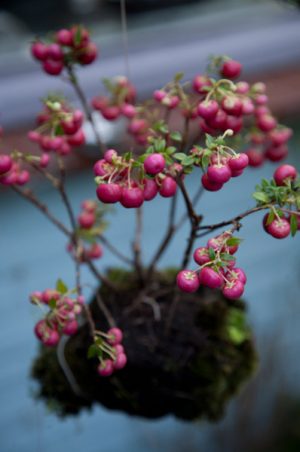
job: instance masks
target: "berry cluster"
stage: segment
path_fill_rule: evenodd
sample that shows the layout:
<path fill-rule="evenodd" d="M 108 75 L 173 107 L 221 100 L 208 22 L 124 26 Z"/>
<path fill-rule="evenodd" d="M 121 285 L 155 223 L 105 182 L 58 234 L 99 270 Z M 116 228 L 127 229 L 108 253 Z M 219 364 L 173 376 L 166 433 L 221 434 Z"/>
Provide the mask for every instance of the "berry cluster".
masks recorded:
<path fill-rule="evenodd" d="M 109 329 L 107 333 L 103 333 L 102 331 L 95 331 L 94 343 L 90 347 L 88 353 L 88 357 L 92 357 L 97 356 L 100 362 L 97 369 L 99 375 L 102 376 L 107 377 L 111 375 L 116 371 L 124 368 L 127 362 L 127 357 L 125 353 L 123 345 L 122 346 L 123 335 L 122 331 L 118 328 L 114 327 Z"/>
<path fill-rule="evenodd" d="M 60 339 L 61 335 L 75 335 L 78 329 L 78 325 L 77 316 L 81 313 L 84 300 L 83 296 L 79 295 L 74 298 L 71 297 L 71 292 L 68 292 L 63 283 L 59 281 L 56 289 L 47 289 L 42 292 L 33 292 L 30 296 L 30 300 L 32 303 L 41 307 L 47 306 L 49 309 L 45 317 L 36 324 L 34 330 L 36 337 L 46 346 L 53 346 L 57 345 Z"/>
<path fill-rule="evenodd" d="M 34 42 L 31 47 L 31 52 L 34 58 L 41 62 L 43 70 L 48 74 L 55 76 L 60 75 L 65 67 L 69 67 L 74 64 L 87 65 L 92 63 L 97 58 L 97 48 L 95 44 L 91 42 L 89 32 L 84 28 L 80 26 L 75 26 L 69 29 L 61 29 L 55 34 L 49 43 L 45 43 L 40 40 Z"/>
<path fill-rule="evenodd" d="M 44 100 L 44 109 L 37 117 L 38 128 L 28 132 L 28 138 L 32 141 L 38 143 L 42 150 L 46 152 L 55 152 L 60 155 L 69 155 L 73 147 L 77 147 L 85 143 L 85 136 L 82 127 L 84 117 L 81 111 L 77 109 L 75 111 L 64 99 L 51 96 Z M 46 160 L 44 156 L 44 166 L 46 166 Z"/>
<path fill-rule="evenodd" d="M 92 100 L 92 106 L 95 110 L 99 111 L 106 120 L 112 121 L 118 119 L 121 115 L 131 119 L 136 113 L 136 109 L 134 105 L 136 96 L 136 92 L 135 88 L 126 77 L 122 76 L 113 78 L 113 80 L 104 80 L 105 85 L 110 94 L 110 97 L 106 96 L 95 96 Z"/>
<path fill-rule="evenodd" d="M 10 155 L 4 154 L 0 154 L 0 184 L 7 186 L 16 185 L 22 186 L 26 184 L 30 179 L 30 174 L 28 170 L 22 168 L 21 163 L 15 161 Z"/>
<path fill-rule="evenodd" d="M 103 223 L 103 212 L 98 207 L 96 201 L 90 200 L 84 200 L 81 205 L 82 210 L 77 219 L 78 223 L 77 237 L 79 238 L 79 243 L 77 247 L 71 242 L 67 245 L 67 249 L 77 261 L 83 263 L 92 260 L 101 258 L 103 254 L 103 250 L 100 244 L 96 242 L 97 238 L 103 231 L 104 224 Z"/>
<path fill-rule="evenodd" d="M 298 173 L 295 167 L 291 165 L 286 164 L 278 167 L 274 173 L 273 180 L 269 186 L 265 181 L 263 187 L 264 191 L 255 193 L 257 198 L 257 194 L 269 197 L 269 199 L 265 198 L 266 202 L 275 197 L 278 203 L 278 209 L 273 205 L 268 213 L 263 217 L 263 227 L 266 232 L 275 238 L 280 239 L 288 237 L 292 233 L 293 236 L 300 227 L 300 222 L 299 201 L 297 193 L 300 187 L 299 181 L 297 182 Z M 294 204 L 299 207 L 295 210 L 290 210 L 286 214 L 284 207 L 285 203 L 290 208 Z"/>
<path fill-rule="evenodd" d="M 159 192 L 162 197 L 172 197 L 176 192 L 177 188 L 177 184 L 174 178 L 170 175 L 163 173 L 165 166 L 165 159 L 161 154 L 155 152 L 147 156 L 143 156 L 139 159 L 135 160 L 130 153 L 120 156 L 114 149 L 110 149 L 105 152 L 104 158 L 96 162 L 94 166 L 94 172 L 98 186 L 96 191 L 99 200 L 105 203 L 113 203 L 120 202 L 125 208 L 136 208 L 141 206 L 144 201 L 151 201 Z M 146 172 L 149 177 L 144 176 Z"/>
<path fill-rule="evenodd" d="M 217 288 L 222 290 L 224 296 L 230 299 L 236 299 L 242 296 L 246 282 L 246 275 L 242 269 L 235 267 L 236 258 L 232 255 L 237 251 L 240 240 L 232 235 L 231 231 L 226 231 L 220 235 L 209 240 L 206 247 L 197 248 L 194 252 L 194 261 L 201 267 L 196 270 L 183 270 L 178 273 L 177 278 L 177 284 L 180 289 L 185 292 L 196 292 L 201 284 L 213 289 Z"/>

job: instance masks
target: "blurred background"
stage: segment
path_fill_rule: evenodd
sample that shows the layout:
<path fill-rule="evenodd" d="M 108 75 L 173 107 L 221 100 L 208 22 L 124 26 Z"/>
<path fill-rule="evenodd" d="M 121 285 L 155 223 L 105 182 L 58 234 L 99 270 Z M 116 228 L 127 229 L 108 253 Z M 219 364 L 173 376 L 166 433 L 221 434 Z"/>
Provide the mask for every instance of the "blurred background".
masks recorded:
<path fill-rule="evenodd" d="M 0 279 L 2 312 L 0 318 L 0 452 L 67 451 L 105 452 L 196 451 L 300 451 L 300 366 L 298 357 L 300 344 L 299 261 L 299 237 L 277 241 L 266 235 L 260 226 L 261 215 L 248 217 L 241 233 L 246 239 L 240 249 L 239 261 L 249 277 L 245 298 L 249 306 L 249 319 L 255 333 L 260 359 L 260 368 L 256 376 L 229 405 L 223 420 L 217 424 L 180 422 L 170 417 L 155 421 L 148 421 L 98 407 L 73 419 L 59 420 L 40 402 L 34 399 L 35 384 L 29 377 L 31 362 L 37 352 L 37 343 L 31 331 L 37 315 L 27 300 L 28 294 L 34 290 L 53 286 L 58 276 L 73 285 L 73 264 L 65 252 L 65 240 L 40 214 L 8 190 L 1 189 Z M 295 2 L 236 0 L 127 0 L 128 37 L 130 77 L 137 87 L 140 99 L 146 98 L 155 89 L 162 86 L 178 71 L 184 71 L 187 79 L 204 69 L 209 55 L 223 53 L 241 61 L 245 69 L 243 80 L 259 80 L 267 83 L 271 107 L 280 120 L 294 129 L 294 135 L 290 148 L 290 163 L 300 166 L 300 10 Z M 63 91 L 76 103 L 73 92 L 62 79 L 46 76 L 30 57 L 29 44 L 36 36 L 44 37 L 50 31 L 77 23 L 87 25 L 100 49 L 100 58 L 92 65 L 78 73 L 88 97 L 102 92 L 101 78 L 125 73 L 124 42 L 121 29 L 119 0 L 3 0 L 0 5 L 0 124 L 6 129 L 1 151 L 32 148 L 25 136 L 40 108 L 40 98 L 50 91 Z M 262 177 L 272 177 L 274 166 L 267 163 L 262 169 L 246 171 L 237 186 L 233 179 L 219 194 L 207 193 L 200 204 L 208 223 L 220 221 L 252 206 L 251 195 L 255 183 Z M 80 201 L 94 196 L 93 177 L 88 167 L 98 154 L 91 137 L 88 145 L 70 165 L 68 188 L 74 207 L 78 209 Z M 161 230 L 166 200 L 154 200 L 145 210 L 144 256 L 149 258 Z M 123 237 L 132 231 L 134 217 L 131 211 L 117 209 L 110 217 L 109 237 L 117 246 L 128 247 Z M 65 215 L 57 197 L 47 185 L 36 178 L 34 188 L 55 213 L 63 219 Z M 99 119 L 99 126 L 106 142 L 117 146 L 122 140 L 122 123 L 112 124 Z M 179 246 L 184 245 L 187 229 L 178 233 L 175 246 L 165 255 L 162 265 L 169 265 L 177 259 Z M 103 268 L 117 263 L 107 250 L 101 264 Z M 193 174 L 189 179 L 190 188 L 197 187 L 199 174 Z M 87 293 L 92 292 L 93 279 L 86 273 Z"/>

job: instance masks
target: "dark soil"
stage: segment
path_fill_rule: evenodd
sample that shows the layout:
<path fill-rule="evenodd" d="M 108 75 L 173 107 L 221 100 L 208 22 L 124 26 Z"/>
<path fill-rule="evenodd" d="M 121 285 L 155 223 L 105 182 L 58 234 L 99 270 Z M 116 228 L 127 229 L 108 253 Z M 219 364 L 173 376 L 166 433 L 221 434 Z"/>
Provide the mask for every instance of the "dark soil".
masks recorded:
<path fill-rule="evenodd" d="M 33 365 L 32 374 L 39 384 L 38 397 L 45 400 L 60 415 L 78 414 L 83 407 L 88 408 L 97 402 L 108 408 L 122 410 L 129 414 L 152 418 L 156 418 L 169 414 L 185 420 L 204 418 L 216 420 L 222 416 L 227 401 L 237 392 L 241 385 L 253 372 L 256 366 L 257 358 L 250 332 L 245 320 L 245 304 L 241 301 L 228 301 L 217 291 L 201 289 L 195 294 L 181 294 L 168 332 L 166 326 L 166 320 L 170 312 L 175 293 L 170 289 L 174 286 L 174 271 L 169 270 L 156 275 L 155 290 L 170 292 L 156 296 L 157 304 L 155 308 L 161 319 L 155 319 L 153 306 L 147 302 L 141 302 L 131 309 L 132 303 L 138 292 L 134 274 L 121 270 L 115 269 L 110 271 L 109 277 L 120 285 L 120 290 L 117 295 L 103 286 L 98 290 L 111 310 L 118 326 L 124 330 L 124 344 L 128 358 L 128 365 L 108 378 L 100 377 L 96 372 L 97 358 L 87 359 L 87 350 L 91 342 L 87 325 L 82 326 L 78 334 L 67 341 L 64 352 L 67 363 L 80 389 L 75 393 L 67 379 L 58 361 L 56 350 L 42 347 Z M 91 303 L 92 312 L 98 328 L 106 331 L 108 327 L 95 298 Z"/>

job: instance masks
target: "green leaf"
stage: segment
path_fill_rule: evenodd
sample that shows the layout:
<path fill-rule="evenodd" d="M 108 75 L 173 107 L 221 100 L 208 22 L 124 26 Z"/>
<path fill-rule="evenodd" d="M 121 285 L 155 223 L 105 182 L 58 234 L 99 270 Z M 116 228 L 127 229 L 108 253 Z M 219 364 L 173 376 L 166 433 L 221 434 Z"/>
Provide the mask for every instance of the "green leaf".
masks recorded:
<path fill-rule="evenodd" d="M 263 203 L 267 203 L 269 202 L 269 198 L 267 194 L 263 192 L 259 191 L 258 192 L 254 192 L 252 196 L 253 196 L 254 199 L 258 201 Z"/>
<path fill-rule="evenodd" d="M 93 344 L 88 348 L 88 352 L 87 355 L 88 359 L 92 358 L 96 356 L 98 356 L 99 350 L 97 346 L 98 345 Z"/>
<path fill-rule="evenodd" d="M 208 252 L 210 260 L 214 260 L 216 256 L 214 249 L 210 247 L 208 250 Z"/>
<path fill-rule="evenodd" d="M 241 330 L 234 326 L 231 326 L 227 327 L 227 333 L 231 342 L 237 345 L 238 345 L 245 341 L 246 338 L 247 340 L 247 336 L 248 336 L 245 331 Z"/>
<path fill-rule="evenodd" d="M 172 156 L 175 158 L 180 161 L 184 160 L 186 158 L 186 154 L 184 153 L 176 153 Z"/>
<path fill-rule="evenodd" d="M 50 308 L 51 309 L 55 309 L 56 307 L 56 300 L 54 299 L 50 299 L 48 303 L 48 305 Z"/>
<path fill-rule="evenodd" d="M 182 141 L 182 137 L 181 133 L 177 131 L 178 132 L 172 132 L 170 135 L 171 139 L 175 141 L 181 142 Z"/>
<path fill-rule="evenodd" d="M 124 160 L 128 162 L 132 157 L 132 152 L 126 152 L 128 153 L 124 153 L 123 156 Z"/>
<path fill-rule="evenodd" d="M 165 149 L 166 154 L 170 155 L 174 154 L 175 151 L 176 153 L 176 147 L 172 146 L 170 146 L 166 148 L 166 151 Z"/>
<path fill-rule="evenodd" d="M 68 292 L 68 288 L 64 282 L 63 283 L 62 279 L 58 279 L 56 285 L 56 290 L 61 294 L 66 294 L 64 293 Z"/>
<path fill-rule="evenodd" d="M 75 33 L 74 40 L 75 45 L 77 46 L 81 43 L 82 37 L 82 27 L 80 26 L 78 26 Z"/>
<path fill-rule="evenodd" d="M 154 143 L 154 147 L 157 152 L 160 153 L 164 152 L 164 151 L 166 147 L 166 141 L 163 139 L 157 139 Z"/>
<path fill-rule="evenodd" d="M 229 246 L 234 246 L 239 245 L 242 241 L 242 239 L 236 237 L 232 237 L 228 239 L 227 238 L 226 245 Z"/>
<path fill-rule="evenodd" d="M 61 125 L 57 125 L 55 128 L 54 134 L 56 135 L 54 136 L 61 136 L 65 134 L 65 133 Z"/>
<path fill-rule="evenodd" d="M 268 215 L 266 222 L 266 226 L 270 225 L 273 221 L 275 217 L 275 214 L 273 210 L 272 209 Z"/>
<path fill-rule="evenodd" d="M 235 261 L 235 257 L 228 253 L 221 253 L 220 257 L 221 257 L 222 260 L 227 261 Z"/>
<path fill-rule="evenodd" d="M 214 143 L 214 137 L 210 136 L 212 135 L 206 134 L 205 135 L 205 142 L 207 147 L 211 147 Z"/>
<path fill-rule="evenodd" d="M 184 75 L 184 74 L 183 72 L 179 72 L 175 74 L 174 79 L 175 82 L 178 82 L 183 79 Z"/>
<path fill-rule="evenodd" d="M 298 223 L 297 216 L 294 214 L 293 213 L 290 217 L 290 223 L 291 231 L 291 235 L 294 237 L 297 232 L 298 228 Z"/>
<path fill-rule="evenodd" d="M 192 156 L 187 156 L 182 160 L 181 164 L 182 162 L 182 165 L 187 166 L 193 165 L 194 163 L 194 157 Z"/>

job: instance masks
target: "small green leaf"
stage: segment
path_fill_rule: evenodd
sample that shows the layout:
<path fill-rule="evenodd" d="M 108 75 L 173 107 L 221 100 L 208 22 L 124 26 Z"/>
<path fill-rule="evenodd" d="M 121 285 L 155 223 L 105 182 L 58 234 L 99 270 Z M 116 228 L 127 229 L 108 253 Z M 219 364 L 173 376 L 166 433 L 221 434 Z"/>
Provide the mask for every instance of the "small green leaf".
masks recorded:
<path fill-rule="evenodd" d="M 221 253 L 220 257 L 221 257 L 222 260 L 227 261 L 235 261 L 235 257 L 228 253 Z"/>
<path fill-rule="evenodd" d="M 174 79 L 175 82 L 178 82 L 183 79 L 184 75 L 184 74 L 183 72 L 179 72 L 175 74 Z"/>
<path fill-rule="evenodd" d="M 254 192 L 253 194 L 253 198 L 258 201 L 260 202 L 265 203 L 269 202 L 269 198 L 268 195 L 263 192 L 259 191 L 258 192 Z"/>
<path fill-rule="evenodd" d="M 181 142 L 182 140 L 182 136 L 180 132 L 172 132 L 170 135 L 171 139 L 175 141 Z"/>
<path fill-rule="evenodd" d="M 227 238 L 226 245 L 229 246 L 234 246 L 239 245 L 242 241 L 243 240 L 237 237 L 232 237 L 228 239 Z"/>
<path fill-rule="evenodd" d="M 216 256 L 214 249 L 210 247 L 208 250 L 208 252 L 210 260 L 214 260 Z"/>
<path fill-rule="evenodd" d="M 169 155 L 171 155 L 175 153 L 176 152 L 176 148 L 174 146 L 170 146 L 166 148 L 165 152 Z"/>
<path fill-rule="evenodd" d="M 205 142 L 207 147 L 211 147 L 214 143 L 214 137 L 210 136 L 212 135 L 206 134 L 205 135 Z"/>
<path fill-rule="evenodd" d="M 186 158 L 186 154 L 182 153 L 176 153 L 172 156 L 175 158 L 180 161 L 184 160 Z"/>
<path fill-rule="evenodd" d="M 291 231 L 291 235 L 294 237 L 297 232 L 298 228 L 298 223 L 297 216 L 294 214 L 293 213 L 290 217 L 290 223 Z"/>
<path fill-rule="evenodd" d="M 56 289 L 60 294 L 64 294 L 68 291 L 68 287 L 66 285 L 62 280 L 63 279 L 58 279 L 56 285 Z"/>
<path fill-rule="evenodd" d="M 275 217 L 275 214 L 273 210 L 271 210 L 268 215 L 266 222 L 266 226 L 270 225 L 273 221 Z"/>
<path fill-rule="evenodd" d="M 56 300 L 54 299 L 50 299 L 48 303 L 48 305 L 50 308 L 51 309 L 55 309 L 56 307 Z"/>
<path fill-rule="evenodd" d="M 194 163 L 194 157 L 192 156 L 185 156 L 185 157 L 182 161 L 182 165 L 187 166 L 193 165 Z"/>

